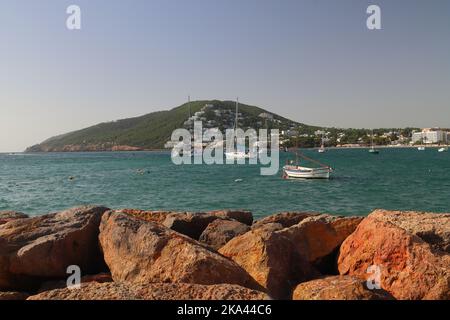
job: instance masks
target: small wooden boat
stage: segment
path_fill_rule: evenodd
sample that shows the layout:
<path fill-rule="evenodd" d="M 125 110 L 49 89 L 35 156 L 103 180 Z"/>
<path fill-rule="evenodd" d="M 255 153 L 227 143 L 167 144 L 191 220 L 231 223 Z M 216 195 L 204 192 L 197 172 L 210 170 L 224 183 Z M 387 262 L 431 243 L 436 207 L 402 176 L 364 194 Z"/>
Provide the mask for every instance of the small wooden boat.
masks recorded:
<path fill-rule="evenodd" d="M 324 167 L 314 168 L 292 165 L 287 165 L 283 167 L 284 177 L 287 178 L 311 179 L 329 179 L 332 169 L 328 167 Z"/>
<path fill-rule="evenodd" d="M 286 179 L 329 179 L 330 175 L 333 171 L 332 168 L 306 156 L 296 152 L 296 164 L 291 163 L 284 166 L 283 169 L 283 178 Z M 319 167 L 307 167 L 298 165 L 298 157 L 301 157 L 306 160 L 315 163 L 319 165 Z"/>

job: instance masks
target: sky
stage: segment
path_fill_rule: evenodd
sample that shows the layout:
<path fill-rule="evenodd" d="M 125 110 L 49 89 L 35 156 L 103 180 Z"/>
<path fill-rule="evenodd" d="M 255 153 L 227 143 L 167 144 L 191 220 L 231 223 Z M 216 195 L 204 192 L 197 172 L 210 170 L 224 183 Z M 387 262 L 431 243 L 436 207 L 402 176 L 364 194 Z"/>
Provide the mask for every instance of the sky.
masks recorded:
<path fill-rule="evenodd" d="M 291 119 L 312 125 L 361 128 L 396 127 L 450 127 L 450 0 L 423 1 L 343 0 L 138 0 L 131 1 L 104 0 L 0 0 L 0 152 L 21 151 L 52 136 L 83 128 L 95 124 L 172 108 L 186 102 L 188 94 L 195 100 L 211 99 L 232 100 L 238 97 L 244 103 L 259 106 Z M 66 7 L 76 3 L 81 9 L 81 30 L 67 30 L 66 25 Z M 380 5 L 382 30 L 370 30 L 366 27 L 367 7 L 372 4 Z"/>

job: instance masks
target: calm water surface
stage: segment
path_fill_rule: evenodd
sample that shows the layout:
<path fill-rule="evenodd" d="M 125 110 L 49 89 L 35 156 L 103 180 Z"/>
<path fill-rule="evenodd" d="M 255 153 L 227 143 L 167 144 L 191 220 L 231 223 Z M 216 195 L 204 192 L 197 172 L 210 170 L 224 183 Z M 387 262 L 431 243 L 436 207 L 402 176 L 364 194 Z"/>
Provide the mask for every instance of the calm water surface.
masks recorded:
<path fill-rule="evenodd" d="M 281 211 L 292 210 L 318 211 L 346 215 L 365 215 L 377 208 L 442 212 L 450 212 L 450 153 L 438 153 L 435 148 L 420 152 L 415 149 L 385 149 L 375 156 L 362 149 L 336 150 L 321 154 L 309 149 L 304 153 L 330 165 L 336 169 L 333 180 L 325 181 L 294 181 L 281 179 L 281 172 L 274 176 L 260 176 L 258 165 L 190 165 L 176 166 L 171 162 L 169 153 L 155 152 L 129 153 L 61 153 L 39 154 L 0 154 L 0 210 L 14 210 L 36 215 L 55 211 L 83 204 L 100 204 L 114 208 L 130 207 L 135 208 L 197 211 L 226 208 L 251 210 L 258 217 Z M 286 153 L 280 153 L 280 166 L 292 155 Z M 144 170 L 145 174 L 140 174 L 137 170 Z"/>

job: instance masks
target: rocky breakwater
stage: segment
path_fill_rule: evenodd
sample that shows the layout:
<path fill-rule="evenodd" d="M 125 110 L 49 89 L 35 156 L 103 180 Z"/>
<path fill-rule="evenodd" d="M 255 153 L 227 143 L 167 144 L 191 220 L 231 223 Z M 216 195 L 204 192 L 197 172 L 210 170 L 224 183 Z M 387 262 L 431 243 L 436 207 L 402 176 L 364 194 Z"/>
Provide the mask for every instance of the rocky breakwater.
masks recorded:
<path fill-rule="evenodd" d="M 134 209 L 112 210 L 102 207 L 82 207 L 32 218 L 22 214 L 11 212 L 0 214 L 0 280 L 0 300 L 23 299 L 37 300 L 58 299 L 141 299 L 158 300 L 181 299 L 295 299 L 306 300 L 329 299 L 348 300 L 373 299 L 448 299 L 449 286 L 450 215 L 412 212 L 375 211 L 367 217 L 343 217 L 317 213 L 297 212 L 278 213 L 253 222 L 252 213 L 245 211 L 217 211 L 198 213 L 163 211 L 147 211 Z M 66 285 L 68 265 L 78 265 L 81 270 L 81 288 L 69 289 Z M 379 266 L 379 288 L 373 287 L 373 275 L 371 266 Z"/>

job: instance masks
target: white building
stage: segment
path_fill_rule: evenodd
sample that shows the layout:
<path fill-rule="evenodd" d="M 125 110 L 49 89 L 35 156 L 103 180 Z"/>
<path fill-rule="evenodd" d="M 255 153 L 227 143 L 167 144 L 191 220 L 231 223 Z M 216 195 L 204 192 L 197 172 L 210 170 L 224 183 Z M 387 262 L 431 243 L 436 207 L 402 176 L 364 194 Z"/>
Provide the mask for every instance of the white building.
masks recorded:
<path fill-rule="evenodd" d="M 419 132 L 414 132 L 412 135 L 412 143 L 416 143 L 418 142 L 426 144 L 428 144 L 447 143 L 448 139 L 449 133 L 440 129 L 434 128 L 426 128 Z"/>

